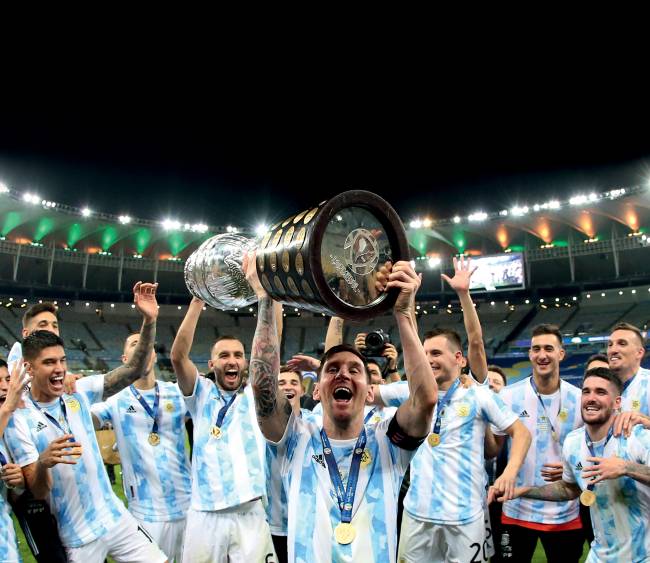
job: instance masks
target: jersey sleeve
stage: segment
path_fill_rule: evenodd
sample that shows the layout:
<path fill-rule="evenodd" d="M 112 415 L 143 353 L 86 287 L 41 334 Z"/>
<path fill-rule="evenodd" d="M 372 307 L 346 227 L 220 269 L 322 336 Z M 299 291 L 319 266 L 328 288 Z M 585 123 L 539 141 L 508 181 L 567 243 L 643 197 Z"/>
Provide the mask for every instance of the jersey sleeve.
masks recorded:
<path fill-rule="evenodd" d="M 16 464 L 22 467 L 35 463 L 39 457 L 38 449 L 32 439 L 30 430 L 27 421 L 22 414 L 14 413 L 5 431 L 4 436 L 10 453 Z"/>
<path fill-rule="evenodd" d="M 375 431 L 376 433 L 377 439 L 385 440 L 391 452 L 392 456 L 395 461 L 395 465 L 398 472 L 403 474 L 407 469 L 417 450 L 406 450 L 395 445 L 387 435 L 388 429 L 392 419 L 392 416 L 377 423 Z"/>
<path fill-rule="evenodd" d="M 501 398 L 490 390 L 489 387 L 480 386 L 476 388 L 476 393 L 482 414 L 485 420 L 491 424 L 500 435 L 516 421 L 517 417 Z"/>
<path fill-rule="evenodd" d="M 499 402 L 505 406 L 508 410 L 508 411 L 512 412 L 511 401 L 511 397 L 510 393 L 504 390 L 498 395 Z M 506 432 L 498 428 L 496 424 L 489 420 L 490 424 L 490 429 L 495 436 L 507 436 Z"/>
<path fill-rule="evenodd" d="M 197 414 L 199 413 L 203 398 L 209 389 L 206 386 L 206 378 L 200 375 L 197 369 L 194 387 L 190 396 L 183 396 L 184 401 L 192 419 L 197 420 Z M 212 384 L 211 380 L 209 384 Z"/>
<path fill-rule="evenodd" d="M 86 376 L 76 382 L 76 388 L 77 392 L 85 396 L 85 397 L 90 405 L 103 401 L 104 387 L 104 374 L 99 375 Z"/>
<path fill-rule="evenodd" d="M 650 430 L 645 429 L 640 425 L 636 425 L 628 441 L 628 447 L 632 458 L 634 462 L 648 466 L 650 466 Z"/>
<path fill-rule="evenodd" d="M 281 471 L 284 475 L 289 468 L 295 452 L 298 440 L 301 434 L 308 431 L 306 427 L 315 422 L 307 423 L 299 417 L 297 417 L 292 413 L 289 418 L 283 435 L 278 442 L 274 442 L 267 439 L 267 447 L 270 451 L 273 457 L 277 458 L 280 462 Z"/>
<path fill-rule="evenodd" d="M 565 439 L 562 450 L 563 470 L 562 480 L 568 483 L 577 483 L 573 472 L 573 465 L 570 459 L 571 439 Z"/>
<path fill-rule="evenodd" d="M 408 382 L 400 381 L 392 383 L 378 386 L 379 395 L 384 405 L 390 407 L 400 407 L 409 397 L 409 393 Z"/>
<path fill-rule="evenodd" d="M 92 404 L 91 409 L 91 413 L 99 420 L 100 426 L 104 426 L 107 423 L 113 423 L 112 416 L 112 411 L 111 406 L 108 401 L 104 401 L 98 403 Z"/>

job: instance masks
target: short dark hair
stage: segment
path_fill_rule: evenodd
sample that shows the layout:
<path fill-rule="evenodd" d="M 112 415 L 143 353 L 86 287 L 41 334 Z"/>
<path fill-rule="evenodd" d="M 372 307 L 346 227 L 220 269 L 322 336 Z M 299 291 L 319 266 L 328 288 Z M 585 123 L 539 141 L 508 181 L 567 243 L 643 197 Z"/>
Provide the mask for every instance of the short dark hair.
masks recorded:
<path fill-rule="evenodd" d="M 220 342 L 226 340 L 232 340 L 240 342 L 245 351 L 245 347 L 243 343 L 240 338 L 237 337 L 232 335 L 222 335 L 217 338 L 214 342 L 210 350 L 211 354 L 215 346 Z"/>
<path fill-rule="evenodd" d="M 28 308 L 25 312 L 23 316 L 22 322 L 23 328 L 26 328 L 30 321 L 36 316 L 44 312 L 49 312 L 53 314 L 58 318 L 58 310 L 55 304 L 51 302 L 42 302 L 34 305 Z"/>
<path fill-rule="evenodd" d="M 587 371 L 588 367 L 592 362 L 599 361 L 603 362 L 608 364 L 608 358 L 606 354 L 602 353 L 597 353 L 590 356 L 585 363 L 585 367 Z"/>
<path fill-rule="evenodd" d="M 503 369 L 499 366 L 492 364 L 487 366 L 487 370 L 490 371 L 497 373 L 502 377 L 504 385 L 505 387 L 507 384 L 507 378 L 505 373 Z"/>
<path fill-rule="evenodd" d="M 282 364 L 279 370 L 279 374 L 282 373 L 291 373 L 296 374 L 299 378 L 300 382 L 302 382 L 303 378 L 303 373 L 299 370 L 290 368 L 287 364 Z"/>
<path fill-rule="evenodd" d="M 366 358 L 353 346 L 349 344 L 343 343 L 330 348 L 325 352 L 321 358 L 321 362 L 318 371 L 318 377 L 319 381 L 325 363 L 335 354 L 343 352 L 349 352 L 353 354 L 362 361 L 367 378 L 370 382 L 370 375 Z"/>
<path fill-rule="evenodd" d="M 607 380 L 613 383 L 617 390 L 619 395 L 621 395 L 623 388 L 623 384 L 619 376 L 614 372 L 608 368 L 602 367 L 599 367 L 588 370 L 585 374 L 583 380 L 583 386 L 586 379 L 590 377 L 599 377 Z"/>
<path fill-rule="evenodd" d="M 33 332 L 23 340 L 22 347 L 22 353 L 24 358 L 30 361 L 35 359 L 43 349 L 56 346 L 64 347 L 64 342 L 62 338 L 52 332 L 44 330 L 39 330 Z"/>
<path fill-rule="evenodd" d="M 462 351 L 462 340 L 460 334 L 456 331 L 450 328 L 435 328 L 425 333 L 423 340 L 423 342 L 431 338 L 439 336 L 444 336 L 451 345 L 459 351 Z"/>
<path fill-rule="evenodd" d="M 4 359 L 0 358 L 0 369 L 3 368 L 7 368 L 8 370 L 8 365 L 6 361 Z"/>
<path fill-rule="evenodd" d="M 639 328 L 629 323 L 625 322 L 620 322 L 615 325 L 612 330 L 612 333 L 617 330 L 625 330 L 633 332 L 637 337 L 642 347 L 645 347 L 645 339 Z"/>
<path fill-rule="evenodd" d="M 540 324 L 533 327 L 531 335 L 531 339 L 537 336 L 546 335 L 554 335 L 558 340 L 560 347 L 563 347 L 563 340 L 562 335 L 558 326 L 554 324 Z"/>

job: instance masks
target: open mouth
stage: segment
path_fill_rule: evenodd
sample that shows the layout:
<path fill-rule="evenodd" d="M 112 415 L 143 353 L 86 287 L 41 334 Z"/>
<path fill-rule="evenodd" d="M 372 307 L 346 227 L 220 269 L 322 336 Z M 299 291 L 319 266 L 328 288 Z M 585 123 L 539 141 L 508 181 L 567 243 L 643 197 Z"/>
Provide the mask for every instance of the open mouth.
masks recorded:
<path fill-rule="evenodd" d="M 224 373 L 227 380 L 231 382 L 235 382 L 238 378 L 239 374 L 238 370 L 226 370 Z"/>
<path fill-rule="evenodd" d="M 51 386 L 58 390 L 63 389 L 63 379 L 64 379 L 63 375 L 56 375 L 49 378 L 49 383 L 50 381 Z"/>
<path fill-rule="evenodd" d="M 584 410 L 587 412 L 599 412 L 601 407 L 595 404 L 590 404 L 586 406 L 585 405 Z"/>
<path fill-rule="evenodd" d="M 288 400 L 292 400 L 296 395 L 295 391 L 291 390 L 286 390 L 288 391 L 284 391 L 285 396 Z"/>
<path fill-rule="evenodd" d="M 333 396 L 334 400 L 338 402 L 342 402 L 346 403 L 352 401 L 353 394 L 351 390 L 347 387 L 343 386 L 339 386 L 334 389 Z"/>

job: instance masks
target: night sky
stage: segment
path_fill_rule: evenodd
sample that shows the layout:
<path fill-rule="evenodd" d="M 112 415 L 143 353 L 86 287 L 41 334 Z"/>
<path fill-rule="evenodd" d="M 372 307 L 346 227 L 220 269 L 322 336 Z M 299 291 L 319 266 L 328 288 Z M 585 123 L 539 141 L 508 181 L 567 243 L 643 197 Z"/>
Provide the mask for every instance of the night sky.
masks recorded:
<path fill-rule="evenodd" d="M 494 210 L 542 198 L 567 197 L 579 190 L 604 189 L 647 182 L 650 177 L 650 141 L 620 130 L 615 122 L 594 121 L 588 114 L 542 112 L 535 106 L 483 103 L 442 105 L 439 101 L 428 106 L 403 98 L 331 99 L 324 95 L 316 97 L 272 97 L 263 101 L 243 98 L 234 103 L 187 98 L 121 106 L 107 103 L 81 107 L 40 107 L 37 111 L 7 113 L 0 123 L 0 181 L 19 189 L 36 191 L 42 197 L 71 205 L 156 220 L 170 216 L 182 221 L 246 225 L 280 218 L 347 189 L 360 188 L 375 191 L 392 203 L 405 220 L 417 213 L 439 218 L 483 209 Z"/>

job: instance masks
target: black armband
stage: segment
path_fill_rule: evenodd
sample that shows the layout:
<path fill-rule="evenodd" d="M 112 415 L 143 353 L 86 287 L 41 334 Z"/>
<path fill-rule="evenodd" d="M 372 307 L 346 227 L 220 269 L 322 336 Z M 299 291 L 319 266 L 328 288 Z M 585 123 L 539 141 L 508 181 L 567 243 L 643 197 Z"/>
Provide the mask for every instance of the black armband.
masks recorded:
<path fill-rule="evenodd" d="M 409 451 L 416 450 L 424 441 L 426 437 L 412 437 L 405 433 L 397 421 L 397 417 L 393 415 L 387 431 L 387 436 L 394 445 L 402 449 Z"/>

